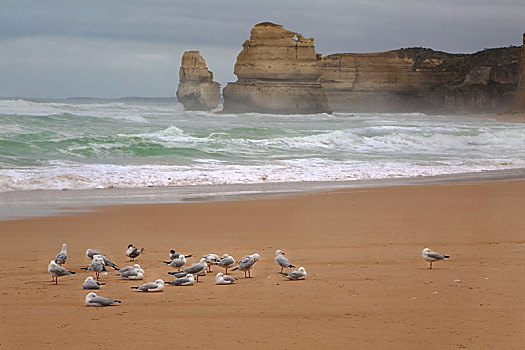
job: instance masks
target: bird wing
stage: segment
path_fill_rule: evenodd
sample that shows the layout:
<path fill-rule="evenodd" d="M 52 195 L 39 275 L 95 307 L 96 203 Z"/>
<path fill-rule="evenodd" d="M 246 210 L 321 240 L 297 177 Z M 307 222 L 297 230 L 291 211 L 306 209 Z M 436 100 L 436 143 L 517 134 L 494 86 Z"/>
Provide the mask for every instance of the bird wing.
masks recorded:
<path fill-rule="evenodd" d="M 232 283 L 236 281 L 238 279 L 231 276 L 225 275 L 223 275 L 223 279 L 226 281 L 232 282 Z"/>
<path fill-rule="evenodd" d="M 91 300 L 92 303 L 96 303 L 102 306 L 108 306 L 116 302 L 112 299 L 99 296 L 95 296 L 97 297 L 93 297 Z"/>
<path fill-rule="evenodd" d="M 282 255 L 278 255 L 275 259 L 278 264 L 283 267 L 288 267 L 290 264 L 289 260 L 284 256 Z"/>
<path fill-rule="evenodd" d="M 427 255 L 427 257 L 435 259 L 444 259 L 446 258 L 442 255 L 438 253 L 433 252 L 429 252 L 425 254 Z"/>
<path fill-rule="evenodd" d="M 255 261 L 251 256 L 247 256 L 242 259 L 241 260 L 239 263 L 239 269 L 248 269 L 250 268 L 254 265 Z"/>

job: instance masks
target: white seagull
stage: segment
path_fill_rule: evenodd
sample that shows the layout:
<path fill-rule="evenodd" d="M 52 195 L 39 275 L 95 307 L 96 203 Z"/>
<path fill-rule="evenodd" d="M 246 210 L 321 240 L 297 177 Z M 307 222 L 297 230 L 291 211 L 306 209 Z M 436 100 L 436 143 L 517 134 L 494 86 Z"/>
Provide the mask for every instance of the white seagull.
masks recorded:
<path fill-rule="evenodd" d="M 218 285 L 223 285 L 230 284 L 234 283 L 237 279 L 237 278 L 232 277 L 219 272 L 216 276 L 215 279 L 215 283 Z"/>
<path fill-rule="evenodd" d="M 142 285 L 138 287 L 131 287 L 131 289 L 137 289 L 144 292 L 162 292 L 164 288 L 165 282 L 161 279 L 159 279 L 154 282 L 150 282 Z"/>
<path fill-rule="evenodd" d="M 63 243 L 65 244 L 62 244 L 62 248 L 60 252 L 60 253 L 57 254 L 55 258 L 55 262 L 60 265 L 65 264 L 68 258 L 67 249 L 67 244 Z"/>
<path fill-rule="evenodd" d="M 94 271 L 96 274 L 96 279 L 98 282 L 99 274 L 102 273 L 105 275 L 107 275 L 105 264 L 103 257 L 100 255 L 94 255 L 91 263 L 88 267 L 82 268 L 80 269 Z"/>
<path fill-rule="evenodd" d="M 166 283 L 176 286 L 189 286 L 194 284 L 195 280 L 193 275 L 192 274 L 188 274 L 184 277 L 178 278 Z"/>
<path fill-rule="evenodd" d="M 106 283 L 99 283 L 99 282 L 94 280 L 91 276 L 88 276 L 82 285 L 83 289 L 99 289 L 101 285 L 103 285 Z"/>
<path fill-rule="evenodd" d="M 295 266 L 291 264 L 290 263 L 288 259 L 284 256 L 286 254 L 280 250 L 278 250 L 274 253 L 276 254 L 275 260 L 277 263 L 281 268 L 280 274 L 281 273 L 283 272 L 283 268 L 287 267 L 288 268 L 295 268 Z"/>
<path fill-rule="evenodd" d="M 116 303 L 121 303 L 121 301 L 103 297 L 99 296 L 95 293 L 94 292 L 90 292 L 86 297 L 85 302 L 86 306 L 110 306 Z"/>
<path fill-rule="evenodd" d="M 162 261 L 172 267 L 177 268 L 179 272 L 181 268 L 185 265 L 187 261 L 185 256 L 181 254 L 179 254 L 177 258 L 175 258 L 170 261 Z"/>
<path fill-rule="evenodd" d="M 422 259 L 430 263 L 430 267 L 428 268 L 432 269 L 432 263 L 436 261 L 445 260 L 449 259 L 451 257 L 447 255 L 443 255 L 435 252 L 431 252 L 429 248 L 425 248 L 422 252 Z"/>
<path fill-rule="evenodd" d="M 211 266 L 215 263 L 217 263 L 220 259 L 218 255 L 214 254 L 206 254 L 202 257 L 205 259 L 206 259 L 206 263 L 208 267 L 208 272 L 211 272 Z"/>
<path fill-rule="evenodd" d="M 52 276 L 53 280 L 57 285 L 58 283 L 58 277 L 63 276 L 74 274 L 75 274 L 75 272 L 67 270 L 67 269 L 59 265 L 53 260 L 51 260 L 49 265 L 48 266 L 48 271 Z"/>
<path fill-rule="evenodd" d="M 256 262 L 260 259 L 260 255 L 256 253 L 254 254 L 243 257 L 239 262 L 239 265 L 231 271 L 235 271 L 239 270 L 244 271 L 245 277 L 246 279 L 246 274 L 248 271 L 248 278 L 251 278 L 251 270 Z"/>
<path fill-rule="evenodd" d="M 86 254 L 86 256 L 90 259 L 94 259 L 92 258 L 96 255 L 100 255 L 103 258 L 105 265 L 111 267 L 116 270 L 118 270 L 118 268 L 115 263 L 114 263 L 106 256 L 102 254 L 99 250 L 93 249 L 87 249 Z"/>
<path fill-rule="evenodd" d="M 214 264 L 219 266 L 225 268 L 225 273 L 227 274 L 229 268 L 233 267 L 235 263 L 235 259 L 231 256 L 227 254 L 224 254 L 220 260 L 219 262 L 215 263 Z"/>
<path fill-rule="evenodd" d="M 139 264 L 135 264 L 132 266 L 127 266 L 118 270 L 120 273 L 120 277 L 124 279 L 131 280 L 142 280 L 144 277 L 144 271 Z"/>
<path fill-rule="evenodd" d="M 283 274 L 283 276 L 291 280 L 301 280 L 305 279 L 307 275 L 306 271 L 304 267 L 300 267 L 298 270 L 290 272 L 286 274 Z"/>

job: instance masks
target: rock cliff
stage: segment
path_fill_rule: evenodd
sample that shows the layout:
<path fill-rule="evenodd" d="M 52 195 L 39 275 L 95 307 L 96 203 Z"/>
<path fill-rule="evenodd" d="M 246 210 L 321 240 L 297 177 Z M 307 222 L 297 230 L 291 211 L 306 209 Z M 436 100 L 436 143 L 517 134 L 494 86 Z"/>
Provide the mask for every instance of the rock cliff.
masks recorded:
<path fill-rule="evenodd" d="M 335 54 L 322 57 L 320 61 L 322 72 L 320 79 L 332 109 L 336 111 L 393 112 L 498 112 L 506 110 L 511 102 L 516 88 L 520 58 L 519 47 L 483 50 L 474 54 L 450 54 L 422 48 L 401 49 L 387 52 L 358 54 L 354 53 Z"/>
<path fill-rule="evenodd" d="M 518 87 L 515 93 L 513 102 L 510 108 L 510 112 L 517 113 L 525 113 L 525 32 L 523 35 L 523 43 L 521 53 L 521 62 L 519 80 Z"/>
<path fill-rule="evenodd" d="M 300 34 L 286 30 L 283 26 L 267 22 L 255 25 L 251 31 L 250 40 L 245 40 L 242 50 L 238 56 L 234 71 L 239 81 L 229 84 L 223 89 L 224 103 L 223 113 L 238 113 L 253 112 L 287 114 L 302 113 L 317 113 L 330 112 L 327 98 L 318 79 L 321 74 L 319 63 L 314 48 L 314 38 L 307 39 Z"/>
<path fill-rule="evenodd" d="M 186 51 L 183 55 L 179 75 L 179 84 L 177 92 L 177 98 L 184 106 L 185 110 L 210 110 L 218 107 L 220 100 L 220 84 L 213 81 L 213 73 L 208 70 L 205 61 L 198 51 Z"/>

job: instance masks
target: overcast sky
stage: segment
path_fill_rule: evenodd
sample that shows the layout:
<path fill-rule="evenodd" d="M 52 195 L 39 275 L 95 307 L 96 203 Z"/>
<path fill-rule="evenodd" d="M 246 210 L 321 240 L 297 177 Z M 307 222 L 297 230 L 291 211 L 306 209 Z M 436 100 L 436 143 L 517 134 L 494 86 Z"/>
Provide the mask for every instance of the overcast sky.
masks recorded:
<path fill-rule="evenodd" d="M 316 52 L 324 54 L 343 52 L 367 52 L 382 51 L 404 47 L 421 46 L 449 52 L 474 52 L 484 48 L 520 45 L 525 26 L 525 0 L 254 0 L 19 0 L 0 0 L 0 96 L 61 98 L 75 96 L 104 97 L 139 96 L 155 97 L 174 96 L 177 87 L 180 58 L 185 50 L 199 50 L 223 87 L 227 81 L 235 81 L 233 67 L 243 41 L 249 38 L 250 29 L 257 23 L 267 21 L 284 25 L 286 29 L 301 33 L 306 37 L 315 37 Z"/>

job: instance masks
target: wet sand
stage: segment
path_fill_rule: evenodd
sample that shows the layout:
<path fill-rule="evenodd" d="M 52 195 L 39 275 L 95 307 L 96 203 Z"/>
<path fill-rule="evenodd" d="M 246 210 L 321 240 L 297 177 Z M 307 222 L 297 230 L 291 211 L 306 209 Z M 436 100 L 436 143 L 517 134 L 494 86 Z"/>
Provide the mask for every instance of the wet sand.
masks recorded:
<path fill-rule="evenodd" d="M 525 338 L 525 277 L 525 181 L 516 181 L 353 189 L 246 201 L 170 204 L 152 204 L 105 207 L 97 211 L 50 217 L 0 222 L 0 284 L 1 288 L 0 349 L 52 348 L 127 349 L 140 347 L 222 349 L 228 348 L 283 349 L 315 348 L 332 349 L 352 348 L 359 349 L 454 349 L 522 349 Z M 129 242 L 147 249 L 136 261 L 145 268 L 147 282 L 162 278 L 168 280 L 171 269 L 160 261 L 166 259 L 169 249 L 195 254 L 189 261 L 194 262 L 204 253 L 229 253 L 237 259 L 257 251 L 261 256 L 252 273 L 253 279 L 243 279 L 243 273 L 232 273 L 240 280 L 233 286 L 216 286 L 210 274 L 192 287 L 166 287 L 164 292 L 155 295 L 130 290 L 141 281 L 121 281 L 112 270 L 100 280 L 107 283 L 98 294 L 122 300 L 122 305 L 106 308 L 85 307 L 81 283 L 89 273 L 79 269 L 90 261 L 84 255 L 86 248 L 99 248 L 121 266 L 128 264 L 124 253 Z M 286 281 L 273 259 L 276 248 L 285 251 L 293 264 L 306 267 L 308 274 L 306 281 Z M 66 266 L 78 274 L 60 278 L 58 285 L 52 284 L 46 265 L 60 251 L 61 243 L 68 243 L 69 259 Z M 432 271 L 421 258 L 421 250 L 426 247 L 453 256 L 449 261 L 434 264 Z"/>

